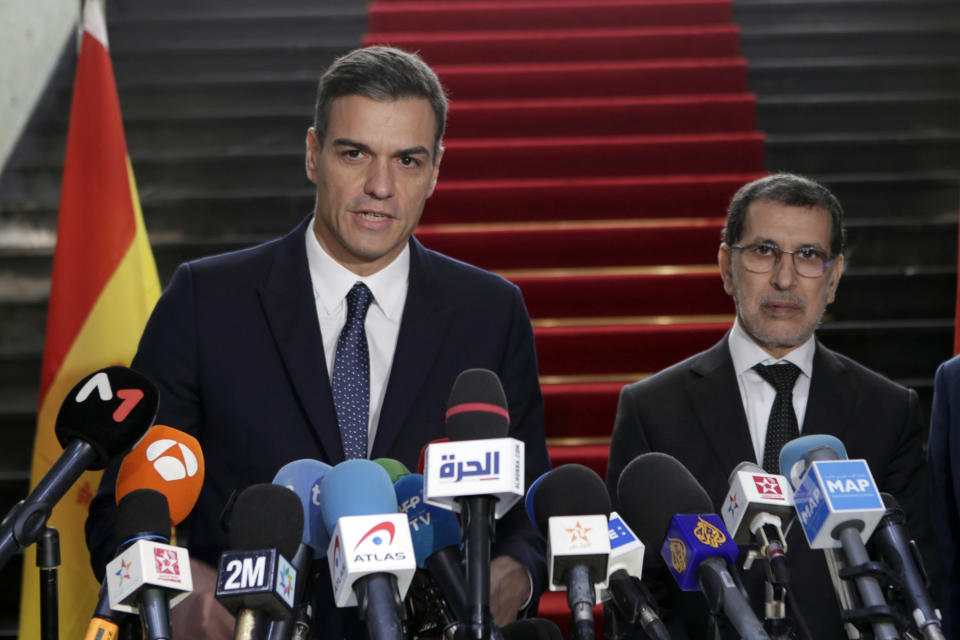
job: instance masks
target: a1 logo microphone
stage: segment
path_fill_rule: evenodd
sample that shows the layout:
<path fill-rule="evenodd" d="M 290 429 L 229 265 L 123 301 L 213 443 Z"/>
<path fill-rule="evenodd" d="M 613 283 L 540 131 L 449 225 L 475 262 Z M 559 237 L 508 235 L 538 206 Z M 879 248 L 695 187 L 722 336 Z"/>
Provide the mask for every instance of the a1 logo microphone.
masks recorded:
<path fill-rule="evenodd" d="M 126 367 L 114 366 L 93 372 L 76 384 L 67 395 L 59 410 L 55 426 L 55 434 L 64 451 L 26 498 L 13 507 L 0 524 L 0 567 L 4 566 L 11 557 L 37 540 L 44 528 L 53 508 L 84 471 L 102 469 L 113 459 L 129 450 L 143 435 L 155 419 L 158 406 L 158 392 L 152 383 L 143 376 Z"/>

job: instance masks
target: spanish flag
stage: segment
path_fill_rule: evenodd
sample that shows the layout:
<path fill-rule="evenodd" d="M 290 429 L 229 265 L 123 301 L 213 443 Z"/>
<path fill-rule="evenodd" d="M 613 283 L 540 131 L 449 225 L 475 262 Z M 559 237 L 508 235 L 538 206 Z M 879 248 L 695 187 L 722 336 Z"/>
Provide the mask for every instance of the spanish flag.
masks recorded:
<path fill-rule="evenodd" d="M 31 487 L 35 486 L 63 451 L 53 432 L 57 413 L 68 391 L 77 381 L 95 369 L 116 364 L 129 365 L 146 322 L 160 293 L 159 280 L 144 225 L 128 155 L 108 45 L 102 0 L 89 0 L 84 4 L 82 41 L 76 72 L 67 139 L 42 368 L 37 427 L 31 470 Z M 99 586 L 92 573 L 83 530 L 88 506 L 98 486 L 100 473 L 86 472 L 54 509 L 48 524 L 59 530 L 61 547 L 60 586 L 60 638 L 82 638 L 97 602 Z M 25 554 L 20 616 L 20 638 L 39 638 L 39 579 L 34 545 Z"/>

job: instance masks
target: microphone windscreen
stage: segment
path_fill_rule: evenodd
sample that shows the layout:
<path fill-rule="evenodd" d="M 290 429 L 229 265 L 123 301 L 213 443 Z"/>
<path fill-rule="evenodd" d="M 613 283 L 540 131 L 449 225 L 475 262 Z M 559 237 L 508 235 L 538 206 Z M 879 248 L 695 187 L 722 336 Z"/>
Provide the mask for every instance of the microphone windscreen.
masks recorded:
<path fill-rule="evenodd" d="M 423 475 L 425 464 L 425 458 L 428 447 L 433 443 L 449 442 L 450 438 L 441 438 L 435 439 L 429 442 L 421 448 L 418 459 L 416 472 Z"/>
<path fill-rule="evenodd" d="M 731 472 L 728 478 L 728 484 L 732 484 L 738 473 L 738 472 L 743 471 L 754 473 L 766 474 L 767 472 L 760 466 L 753 462 L 743 461 L 736 466 Z"/>
<path fill-rule="evenodd" d="M 97 454 L 97 460 L 88 468 L 96 470 L 102 469 L 114 458 L 126 452 L 138 442 L 156 418 L 159 396 L 156 387 L 144 376 L 126 367 L 112 366 L 91 373 L 74 386 L 66 396 L 59 410 L 55 426 L 55 433 L 62 448 L 75 439 L 87 442 Z"/>
<path fill-rule="evenodd" d="M 158 536 L 169 541 L 171 529 L 171 521 L 166 497 L 162 493 L 149 489 L 140 489 L 131 492 L 124 496 L 118 503 L 115 523 L 115 536 L 121 547 L 134 538 L 145 535 Z"/>
<path fill-rule="evenodd" d="M 539 483 L 534 492 L 533 508 L 535 517 L 534 521 L 541 532 L 549 532 L 549 518 L 556 516 L 571 516 L 600 514 L 608 516 L 611 510 L 610 498 L 603 480 L 590 468 L 577 464 L 568 464 L 556 468 L 546 474 Z"/>
<path fill-rule="evenodd" d="M 620 507 L 619 513 L 648 548 L 660 548 L 674 515 L 712 513 L 714 509 L 708 494 L 686 467 L 675 458 L 665 453 L 651 452 L 638 456 L 628 464 L 622 473 L 617 488 Z"/>
<path fill-rule="evenodd" d="M 528 618 L 513 621 L 501 628 L 503 640 L 563 640 L 562 634 L 559 628 L 556 624 L 549 620 L 541 618 Z"/>
<path fill-rule="evenodd" d="M 303 534 L 301 541 L 313 550 L 314 558 L 321 558 L 325 557 L 329 539 L 320 509 L 319 494 L 319 485 L 326 474 L 332 467 L 326 463 L 311 459 L 300 459 L 286 464 L 278 470 L 273 480 L 273 484 L 286 487 L 295 493 L 301 502 L 304 516 Z"/>
<path fill-rule="evenodd" d="M 845 447 L 841 441 L 834 436 L 825 434 L 813 434 L 796 438 L 786 443 L 781 450 L 779 456 L 780 474 L 786 477 L 795 488 L 806 467 L 806 464 L 797 466 L 799 462 L 803 461 L 808 452 L 812 449 L 823 446 L 831 448 L 842 459 L 846 459 L 847 455 Z"/>
<path fill-rule="evenodd" d="M 175 526 L 183 521 L 195 505 L 201 491 L 205 475 L 205 462 L 199 443 L 193 436 L 164 425 L 155 425 L 128 455 L 124 457 L 117 475 L 116 496 L 118 500 L 132 491 L 139 489 L 153 489 L 165 495 L 170 508 L 170 518 Z"/>
<path fill-rule="evenodd" d="M 455 512 L 428 504 L 423 497 L 424 477 L 420 474 L 412 474 L 400 478 L 394 485 L 397 500 L 400 510 L 406 514 L 409 522 L 415 555 L 419 568 L 425 568 L 425 560 L 435 552 L 446 547 L 459 546 L 461 538 L 460 525 Z"/>
<path fill-rule="evenodd" d="M 331 469 L 322 480 L 319 491 L 321 511 L 328 534 L 332 535 L 339 519 L 346 516 L 382 514 L 390 514 L 398 512 L 396 495 L 388 473 L 379 465 L 369 460 L 361 459 L 353 459 L 342 462 Z"/>
<path fill-rule="evenodd" d="M 231 516 L 228 537 L 229 550 L 240 550 L 276 549 L 288 560 L 294 556 L 302 538 L 303 524 L 303 510 L 299 499 L 295 493 L 285 487 L 267 483 L 250 485 L 237 496 Z"/>
<path fill-rule="evenodd" d="M 540 475 L 535 481 L 530 484 L 525 497 L 525 509 L 529 519 L 537 530 L 540 535 L 545 537 L 543 532 L 538 525 L 534 509 L 534 499 L 537 488 L 541 482 L 551 471 L 548 471 Z"/>
<path fill-rule="evenodd" d="M 459 374 L 452 388 L 448 399 L 446 417 L 447 434 L 452 441 L 507 437 L 510 424 L 506 398 L 502 385 L 497 375 L 488 369 L 467 369 Z"/>
<path fill-rule="evenodd" d="M 372 460 L 385 469 L 390 477 L 391 482 L 394 483 L 400 478 L 410 474 L 411 472 L 403 463 L 395 459 L 389 458 L 378 458 Z"/>

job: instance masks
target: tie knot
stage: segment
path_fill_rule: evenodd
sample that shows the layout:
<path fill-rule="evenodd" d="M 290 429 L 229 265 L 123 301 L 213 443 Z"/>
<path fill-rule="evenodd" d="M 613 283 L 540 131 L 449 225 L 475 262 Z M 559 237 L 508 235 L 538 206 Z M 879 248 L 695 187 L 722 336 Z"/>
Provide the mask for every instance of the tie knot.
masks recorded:
<path fill-rule="evenodd" d="M 784 363 L 766 366 L 768 365 L 757 364 L 754 368 L 759 374 L 765 380 L 775 388 L 777 393 L 782 393 L 791 392 L 798 377 L 801 371 L 799 367 L 789 362 L 782 362 Z"/>
<path fill-rule="evenodd" d="M 361 282 L 357 282 L 347 294 L 346 298 L 348 307 L 347 312 L 348 319 L 364 318 L 367 310 L 373 299 L 372 293 L 366 285 Z"/>

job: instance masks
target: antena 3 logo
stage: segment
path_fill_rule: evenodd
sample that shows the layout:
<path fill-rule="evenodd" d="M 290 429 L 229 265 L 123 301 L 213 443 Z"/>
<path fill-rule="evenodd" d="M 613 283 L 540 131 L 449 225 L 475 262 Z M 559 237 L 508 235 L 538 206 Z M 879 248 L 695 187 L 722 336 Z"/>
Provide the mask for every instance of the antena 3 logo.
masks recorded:
<path fill-rule="evenodd" d="M 387 520 L 374 525 L 362 536 L 355 546 L 353 552 L 355 562 L 381 562 L 391 560 L 403 560 L 406 556 L 405 552 L 401 550 L 391 551 L 396 532 L 395 525 Z"/>
<path fill-rule="evenodd" d="M 188 477 L 192 477 L 197 473 L 199 466 L 198 460 L 192 451 L 183 444 L 171 439 L 160 439 L 147 446 L 146 455 L 147 460 L 152 463 L 153 467 L 163 480 L 170 482 L 181 480 Z M 179 451 L 179 458 L 174 454 Z"/>

